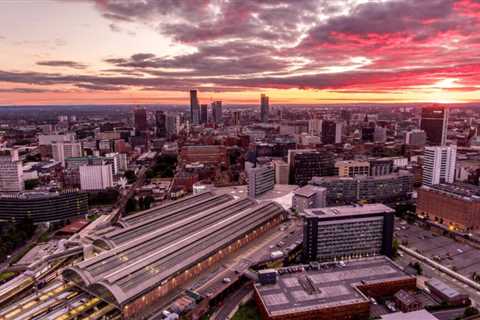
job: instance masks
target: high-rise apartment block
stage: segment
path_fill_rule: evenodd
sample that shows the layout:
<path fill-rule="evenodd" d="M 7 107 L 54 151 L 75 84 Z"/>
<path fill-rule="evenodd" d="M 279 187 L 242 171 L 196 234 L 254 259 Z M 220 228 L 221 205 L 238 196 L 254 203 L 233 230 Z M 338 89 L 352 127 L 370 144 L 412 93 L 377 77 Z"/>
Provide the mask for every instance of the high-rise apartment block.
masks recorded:
<path fill-rule="evenodd" d="M 218 100 L 220 101 L 216 101 L 212 102 L 212 115 L 213 121 L 215 124 L 219 124 L 223 122 L 223 118 L 222 101 Z"/>
<path fill-rule="evenodd" d="M 18 150 L 14 149 L 4 149 L 0 151 L 0 192 L 20 192 L 24 190 L 23 174 L 22 167 L 22 163 L 19 159 Z"/>
<path fill-rule="evenodd" d="M 190 105 L 191 123 L 194 125 L 198 125 L 200 122 L 200 108 L 197 94 L 197 90 L 190 90 Z"/>
<path fill-rule="evenodd" d="M 200 120 L 201 124 L 206 124 L 208 121 L 208 105 L 206 104 L 202 104 L 200 107 Z"/>
<path fill-rule="evenodd" d="M 156 111 L 155 113 L 156 133 L 157 137 L 161 138 L 165 138 L 167 135 L 166 116 L 164 112 L 162 111 Z"/>
<path fill-rule="evenodd" d="M 455 175 L 456 156 L 457 146 L 434 146 L 432 147 L 425 147 L 424 153 L 423 164 L 422 181 L 423 185 L 430 186 L 442 183 L 453 183 Z"/>
<path fill-rule="evenodd" d="M 308 133 L 311 135 L 317 136 L 321 136 L 322 132 L 322 124 L 323 120 L 322 119 L 318 119 L 314 118 L 316 119 L 310 119 L 308 122 Z"/>
<path fill-rule="evenodd" d="M 421 120 L 421 129 L 425 131 L 427 139 L 428 144 L 436 146 L 444 146 L 446 143 L 448 124 L 448 116 L 449 112 L 447 106 L 430 106 L 422 109 Z"/>

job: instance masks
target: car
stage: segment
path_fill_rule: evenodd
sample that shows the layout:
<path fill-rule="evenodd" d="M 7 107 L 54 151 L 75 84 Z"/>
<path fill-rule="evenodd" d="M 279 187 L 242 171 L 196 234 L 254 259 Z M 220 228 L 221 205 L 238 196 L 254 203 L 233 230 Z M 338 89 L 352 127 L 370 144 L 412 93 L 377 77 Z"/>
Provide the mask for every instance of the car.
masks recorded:
<path fill-rule="evenodd" d="M 223 279 L 223 282 L 226 283 L 230 283 L 231 281 L 231 279 L 227 277 Z"/>

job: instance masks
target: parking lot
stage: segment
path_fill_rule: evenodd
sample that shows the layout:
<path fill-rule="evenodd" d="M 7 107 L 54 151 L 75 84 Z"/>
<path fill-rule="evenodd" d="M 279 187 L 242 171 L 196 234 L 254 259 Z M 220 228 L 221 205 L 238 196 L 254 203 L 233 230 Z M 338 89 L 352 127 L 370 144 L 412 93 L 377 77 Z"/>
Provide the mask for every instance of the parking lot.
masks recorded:
<path fill-rule="evenodd" d="M 416 225 L 410 225 L 403 222 L 396 222 L 395 234 L 400 243 L 405 244 L 412 249 L 420 253 L 471 279 L 473 272 L 480 273 L 480 250 L 464 243 L 458 242 L 451 238 L 435 234 Z"/>

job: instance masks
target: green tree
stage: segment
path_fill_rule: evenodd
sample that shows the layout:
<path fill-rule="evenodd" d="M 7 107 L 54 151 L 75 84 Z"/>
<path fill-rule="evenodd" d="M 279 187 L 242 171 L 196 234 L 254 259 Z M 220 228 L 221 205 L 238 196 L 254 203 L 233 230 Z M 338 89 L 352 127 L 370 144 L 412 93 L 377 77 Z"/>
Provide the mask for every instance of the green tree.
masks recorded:
<path fill-rule="evenodd" d="M 37 187 L 40 183 L 38 179 L 28 179 L 30 180 L 25 180 L 25 189 L 28 190 L 32 190 Z"/>
<path fill-rule="evenodd" d="M 471 316 L 477 315 L 479 314 L 479 310 L 474 307 L 473 307 L 469 306 L 471 307 L 466 308 L 464 312 L 464 316 L 466 317 L 470 317 Z"/>
<path fill-rule="evenodd" d="M 136 211 L 137 207 L 137 201 L 136 199 L 132 197 L 133 198 L 129 198 L 127 201 L 125 209 L 125 212 L 128 213 Z"/>
<path fill-rule="evenodd" d="M 128 170 L 126 171 L 125 171 L 124 175 L 128 182 L 130 184 L 136 181 L 137 177 L 134 171 L 132 170 Z"/>
<path fill-rule="evenodd" d="M 392 251 L 393 257 L 397 257 L 398 255 L 399 243 L 398 239 L 394 239 L 393 242 L 392 247 Z"/>

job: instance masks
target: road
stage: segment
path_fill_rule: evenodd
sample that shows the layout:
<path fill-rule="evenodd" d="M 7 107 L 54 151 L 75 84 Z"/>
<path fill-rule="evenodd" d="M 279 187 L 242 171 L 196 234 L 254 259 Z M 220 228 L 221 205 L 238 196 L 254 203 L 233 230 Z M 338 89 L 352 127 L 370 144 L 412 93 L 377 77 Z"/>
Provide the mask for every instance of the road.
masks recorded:
<path fill-rule="evenodd" d="M 225 299 L 216 314 L 210 319 L 215 320 L 225 320 L 229 319 L 229 315 L 236 309 L 243 298 L 252 293 L 252 283 L 247 283 Z"/>

